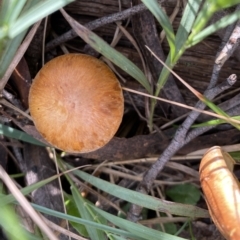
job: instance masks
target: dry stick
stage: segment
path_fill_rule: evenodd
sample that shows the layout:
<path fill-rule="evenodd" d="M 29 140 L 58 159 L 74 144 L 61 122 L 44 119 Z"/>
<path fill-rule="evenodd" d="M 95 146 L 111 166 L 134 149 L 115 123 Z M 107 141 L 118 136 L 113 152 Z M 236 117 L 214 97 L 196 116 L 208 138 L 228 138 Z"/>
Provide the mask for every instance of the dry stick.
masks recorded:
<path fill-rule="evenodd" d="M 240 29 L 240 20 L 238 20 L 237 23 L 231 25 L 226 28 L 224 36 L 220 47 L 220 51 L 217 55 L 214 66 L 211 80 L 209 85 L 208 88 L 209 89 L 215 86 L 218 80 L 218 77 L 221 69 L 224 64 L 232 55 L 236 49 L 239 45 Z M 240 5 L 238 5 L 235 11 L 237 11 L 240 9 Z"/>
<path fill-rule="evenodd" d="M 235 26 L 234 30 L 233 30 L 231 35 L 218 57 L 215 61 L 215 62 L 218 66 L 222 67 L 225 62 L 226 62 L 236 49 L 239 45 L 240 41 L 240 20 L 238 20 Z M 240 9 L 240 5 L 236 8 L 239 9 Z"/>
<path fill-rule="evenodd" d="M 142 181 L 138 187 L 136 191 L 143 193 L 148 193 L 152 185 L 158 174 L 163 168 L 166 163 L 171 159 L 176 152 L 186 144 L 186 134 L 188 130 L 192 124 L 195 120 L 194 115 L 194 111 L 189 114 L 189 115 L 184 122 L 178 129 L 173 139 L 163 153 L 158 159 L 146 173 Z M 204 93 L 204 96 L 211 100 L 217 95 L 222 92 L 231 87 L 236 81 L 236 75 L 233 74 L 225 81 L 219 85 L 212 89 L 208 90 Z M 140 213 L 142 208 L 136 205 L 132 205 L 128 214 L 128 219 L 135 222 L 139 220 Z M 198 102 L 195 108 L 202 109 L 205 107 L 205 104 L 201 102 Z M 188 141 L 192 140 L 189 137 Z M 195 138 L 196 136 L 192 137 Z"/>
<path fill-rule="evenodd" d="M 28 34 L 21 45 L 18 49 L 11 63 L 6 72 L 2 78 L 0 82 L 0 92 L 3 90 L 13 71 L 16 67 L 19 62 L 22 58 L 27 49 L 39 26 L 41 22 L 40 20 L 39 22 L 35 23 L 31 30 L 30 30 Z"/>
<path fill-rule="evenodd" d="M 95 29 L 114 22 L 123 20 L 136 14 L 147 10 L 147 8 L 144 4 L 140 4 L 138 5 L 120 12 L 109 15 L 95 20 L 84 25 L 82 25 L 90 30 L 94 30 Z M 48 51 L 52 49 L 61 44 L 65 43 L 65 42 L 70 40 L 73 39 L 78 36 L 74 30 L 72 28 L 71 30 L 62 35 L 48 43 L 46 46 L 46 51 Z"/>
<path fill-rule="evenodd" d="M 143 193 L 147 194 L 158 174 L 163 168 L 165 164 L 169 161 L 172 156 L 189 141 L 195 137 L 192 133 L 197 133 L 195 132 L 191 132 L 190 137 L 186 136 L 189 129 L 193 123 L 199 115 L 200 112 L 192 111 L 183 123 L 178 129 L 173 139 L 169 145 L 158 159 L 146 173 L 142 181 L 138 186 L 137 191 Z M 219 54 L 217 52 L 217 57 L 221 55 L 222 51 L 225 51 L 228 57 L 221 58 L 221 61 L 216 61 L 214 67 L 211 80 L 209 85 L 204 95 L 206 97 L 211 100 L 218 94 L 231 86 L 236 80 L 236 75 L 231 75 L 225 82 L 225 86 L 221 92 L 221 87 L 213 88 L 217 81 L 220 70 L 224 63 L 231 55 L 234 51 L 227 51 L 228 48 L 226 46 L 229 42 L 234 43 L 230 45 L 238 45 L 238 41 L 231 41 L 232 34 L 228 41 L 223 49 Z M 143 208 L 134 204 L 130 206 L 130 210 L 128 213 L 128 219 L 135 222 L 139 220 L 142 209 Z M 233 27 L 231 24 L 227 29 L 222 43 L 226 42 L 229 36 L 229 32 L 235 33 L 235 30 L 232 31 Z M 205 105 L 203 102 L 199 102 L 196 104 L 196 108 L 201 109 L 205 109 Z M 238 36 L 234 35 L 234 38 L 240 38 L 239 34 Z M 232 48 L 236 48 L 232 46 Z"/>
<path fill-rule="evenodd" d="M 57 238 L 47 225 L 40 217 L 27 200 L 22 194 L 2 167 L 0 165 L 0 177 L 2 180 L 6 185 L 10 191 L 22 207 L 26 212 L 39 227 L 46 235 L 50 240 L 57 240 Z"/>

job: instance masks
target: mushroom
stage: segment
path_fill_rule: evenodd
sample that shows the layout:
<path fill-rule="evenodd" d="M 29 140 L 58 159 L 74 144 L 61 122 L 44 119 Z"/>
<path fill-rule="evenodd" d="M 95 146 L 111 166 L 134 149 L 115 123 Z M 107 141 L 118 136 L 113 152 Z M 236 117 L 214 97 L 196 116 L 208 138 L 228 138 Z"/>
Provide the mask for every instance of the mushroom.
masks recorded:
<path fill-rule="evenodd" d="M 82 54 L 67 54 L 55 58 L 47 63 L 37 74 L 32 84 L 29 95 L 29 104 L 30 112 L 36 128 L 43 137 L 47 141 L 53 146 L 64 151 L 72 153 L 84 153 L 96 150 L 102 147 L 110 141 L 118 129 L 122 119 L 124 107 L 124 101 L 121 87 L 116 77 L 109 67 L 99 60 L 93 57 Z"/>
<path fill-rule="evenodd" d="M 228 240 L 240 240 L 240 195 L 239 182 L 233 174 L 233 167 L 235 162 L 228 153 L 224 152 L 220 147 L 216 146 L 211 148 L 206 152 L 201 161 L 199 170 L 200 172 L 200 180 L 201 186 L 203 190 L 206 202 L 208 206 L 209 212 L 213 221 L 217 227 L 224 237 Z"/>

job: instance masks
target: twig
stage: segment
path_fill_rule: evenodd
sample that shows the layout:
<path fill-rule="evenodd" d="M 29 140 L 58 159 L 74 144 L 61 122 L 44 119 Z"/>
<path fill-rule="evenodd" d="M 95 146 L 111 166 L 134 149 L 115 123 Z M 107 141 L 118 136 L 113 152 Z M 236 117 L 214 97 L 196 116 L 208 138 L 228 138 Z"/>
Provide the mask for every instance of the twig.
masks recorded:
<path fill-rule="evenodd" d="M 0 177 L 6 185 L 10 191 L 22 207 L 29 215 L 32 219 L 46 235 L 49 239 L 53 240 L 57 240 L 57 238 L 50 229 L 47 225 L 40 217 L 20 191 L 16 186 L 8 175 L 2 167 L 0 165 Z"/>
<path fill-rule="evenodd" d="M 194 111 L 189 114 L 189 115 L 177 131 L 174 138 L 162 155 L 158 160 L 153 168 L 148 171 L 144 178 L 146 182 L 145 183 L 146 188 L 148 191 L 151 185 L 152 177 L 154 180 L 159 171 L 163 168 L 165 164 L 175 153 L 178 150 L 184 145 L 185 141 L 186 135 L 191 125 L 194 123 L 195 119 Z M 228 88 L 230 88 L 236 81 L 236 75 L 230 75 L 230 77 L 224 82 L 215 88 L 206 91 L 204 95 L 206 97 L 211 100 L 217 95 Z M 198 102 L 196 108 L 201 109 L 205 108 L 205 104 L 201 102 Z"/>
<path fill-rule="evenodd" d="M 152 165 L 152 166 L 146 173 L 142 181 L 138 187 L 136 191 L 147 194 L 158 174 L 163 168 L 164 166 L 175 153 L 181 148 L 185 145 L 186 138 L 190 141 L 194 137 L 192 132 L 188 139 L 187 133 L 189 129 L 193 123 L 197 118 L 199 116 L 199 112 L 195 111 L 192 111 L 183 123 L 176 132 L 175 136 L 169 145 L 158 159 L 156 163 Z M 232 75 L 228 78 L 229 82 L 227 83 L 225 82 L 226 85 L 221 87 L 218 86 L 214 88 L 217 82 L 219 73 L 224 63 L 231 55 L 234 51 L 226 51 L 227 45 L 228 47 L 229 42 L 233 43 L 238 44 L 238 41 L 230 40 L 234 35 L 234 39 L 240 39 L 240 31 L 238 31 L 238 24 L 232 32 L 233 26 L 229 26 L 226 31 L 225 36 L 223 40 L 224 47 L 222 49 L 219 54 L 217 54 L 216 60 L 219 58 L 217 57 L 222 55 L 222 51 L 225 52 L 224 58 L 220 58 L 222 61 L 216 61 L 213 69 L 212 77 L 211 78 L 210 83 L 204 95 L 211 100 L 218 94 L 226 89 L 228 85 L 234 84 L 236 80 L 236 75 Z M 128 214 L 128 219 L 135 222 L 139 220 L 142 209 L 140 206 L 132 205 Z M 201 102 L 196 103 L 196 108 L 204 110 L 205 104 Z M 227 40 L 230 30 L 232 33 L 228 41 Z M 235 35 L 232 34 L 235 33 Z"/>
<path fill-rule="evenodd" d="M 185 141 L 187 133 L 189 129 L 200 113 L 198 112 L 192 111 L 183 123 L 178 129 L 172 141 L 171 142 L 158 159 L 146 173 L 142 181 L 136 191 L 147 194 L 151 187 L 158 174 L 175 153 L 186 144 Z M 232 74 L 234 75 L 230 75 L 228 79 L 219 85 L 212 89 L 207 90 L 203 95 L 211 101 L 215 96 L 229 88 L 236 82 L 236 75 Z M 135 222 L 139 220 L 142 208 L 136 205 L 132 205 L 128 214 L 128 219 Z M 198 102 L 195 108 L 202 109 L 206 108 L 204 102 Z"/>
<path fill-rule="evenodd" d="M 95 29 L 114 22 L 123 20 L 136 14 L 147 10 L 147 8 L 144 4 L 140 4 L 138 5 L 133 7 L 117 13 L 111 14 L 95 20 L 84 25 L 82 26 L 84 26 L 90 30 L 94 30 Z M 49 51 L 59 45 L 65 43 L 65 42 L 73 39 L 78 36 L 74 30 L 72 29 L 70 30 L 64 34 L 53 40 L 46 45 L 46 51 Z"/>
<path fill-rule="evenodd" d="M 219 60 L 217 63 L 217 59 L 222 55 L 222 51 L 224 51 L 224 49 L 231 35 L 231 34 L 234 30 L 235 25 L 233 24 L 226 28 L 225 33 L 218 51 L 216 55 L 216 58 L 215 63 L 213 67 L 213 70 L 211 78 L 210 83 L 208 86 L 208 90 L 209 89 L 215 86 L 218 80 L 219 74 L 221 69 L 223 65 L 224 64 L 219 64 Z"/>
<path fill-rule="evenodd" d="M 224 63 L 228 60 L 230 56 L 232 56 L 233 53 L 239 45 L 240 41 L 240 20 L 238 20 L 233 31 L 232 32 L 229 39 L 228 40 L 215 62 L 219 67 L 222 67 Z M 240 4 L 237 8 L 239 10 L 240 8 Z"/>

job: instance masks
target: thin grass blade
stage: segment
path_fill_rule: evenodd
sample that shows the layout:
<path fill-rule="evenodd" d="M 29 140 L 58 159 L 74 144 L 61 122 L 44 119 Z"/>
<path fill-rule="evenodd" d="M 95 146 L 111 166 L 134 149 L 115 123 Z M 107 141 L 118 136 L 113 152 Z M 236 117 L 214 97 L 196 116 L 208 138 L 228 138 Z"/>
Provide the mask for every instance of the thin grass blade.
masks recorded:
<path fill-rule="evenodd" d="M 0 134 L 4 135 L 4 136 L 20 140 L 21 141 L 27 142 L 33 144 L 41 146 L 46 146 L 45 144 L 39 141 L 22 131 L 20 131 L 11 127 L 0 124 Z"/>
<path fill-rule="evenodd" d="M 0 77 L 1 79 L 4 75 L 15 54 L 23 39 L 27 31 L 27 30 L 24 31 L 19 34 L 19 35 L 12 39 L 7 38 L 9 37 L 2 38 L 7 35 L 8 28 L 2 32 L 1 30 L 3 30 L 0 27 Z M 35 4 L 36 4 L 36 0 L 32 0 L 26 2 L 23 9 L 22 10 L 23 13 L 27 11 Z M 9 0 L 5 0 L 7 1 Z"/>
<path fill-rule="evenodd" d="M 46 208 L 32 203 L 33 208 L 40 212 L 53 216 L 70 221 L 85 225 L 85 226 L 89 226 L 93 228 L 99 229 L 103 231 L 106 231 L 133 239 L 137 239 L 138 240 L 135 235 L 124 230 L 119 229 L 102 224 L 101 224 L 87 220 L 80 218 L 75 217 L 70 215 L 55 211 L 51 209 Z"/>
<path fill-rule="evenodd" d="M 222 119 L 215 119 L 213 120 L 208 121 L 198 124 L 196 124 L 192 125 L 193 128 L 202 127 L 215 126 L 221 124 L 226 123 L 228 122 Z M 240 116 L 232 116 L 234 117 L 230 117 L 233 119 L 240 120 Z"/>
<path fill-rule="evenodd" d="M 10 17 L 8 21 L 10 25 L 11 24 L 19 17 L 19 16 L 24 7 L 25 4 L 27 0 L 17 0 L 15 6 L 14 6 Z"/>
<path fill-rule="evenodd" d="M 7 205 L 7 206 L 5 205 L 4 207 L 0 207 L 0 225 L 4 230 L 5 228 L 5 232 L 8 237 L 9 240 L 22 239 L 28 240 L 29 238 L 27 233 L 25 229 L 19 223 L 21 222 L 15 212 L 11 206 Z M 0 200 L 1 202 L 1 198 Z"/>
<path fill-rule="evenodd" d="M 73 186 L 71 188 L 72 195 L 75 203 L 77 207 L 80 214 L 81 214 L 82 218 L 90 221 L 94 221 L 93 216 L 92 217 L 87 207 L 87 204 L 82 197 L 77 189 Z M 103 232 L 99 230 L 92 228 L 88 226 L 86 226 L 87 231 L 90 238 L 91 239 L 101 240 L 105 238 L 105 236 Z"/>
<path fill-rule="evenodd" d="M 163 64 L 166 69 L 170 72 L 182 83 L 201 101 L 204 103 L 211 109 L 219 115 L 222 116 L 226 117 L 229 124 L 233 125 L 235 128 L 240 129 L 240 125 L 233 122 L 230 116 L 229 116 L 221 109 L 208 99 L 203 95 L 197 91 L 174 72 L 173 72 L 171 68 L 166 65 L 168 64 L 166 64 L 152 52 L 151 52 L 161 64 Z M 235 74 L 231 74 L 229 77 L 228 81 L 231 81 L 228 83 L 232 85 L 236 82 L 237 78 Z M 150 51 L 152 50 L 148 48 Z"/>
<path fill-rule="evenodd" d="M 176 51 L 175 42 L 175 36 L 173 28 L 171 23 L 168 17 L 162 9 L 158 2 L 159 1 L 154 0 L 148 1 L 150 0 L 141 0 L 152 13 L 158 21 L 164 30 L 165 31 L 169 46 L 170 46 L 170 50 L 171 60 L 174 56 Z"/>
<path fill-rule="evenodd" d="M 80 218 L 81 216 L 79 212 L 75 203 L 74 202 L 72 195 L 70 195 L 65 193 L 64 196 L 66 209 L 68 214 L 76 217 Z M 89 236 L 85 226 L 81 224 L 73 222 L 70 222 L 70 223 L 75 230 L 82 236 L 88 238 Z"/>
<path fill-rule="evenodd" d="M 170 71 L 164 66 L 160 74 L 157 85 L 156 90 L 154 96 L 159 96 L 159 94 L 161 90 L 164 86 L 170 74 Z M 171 61 L 170 56 L 169 54 L 165 62 L 165 65 L 169 66 L 169 68 L 173 69 L 174 64 L 171 64 Z"/>
<path fill-rule="evenodd" d="M 189 0 L 186 6 L 180 23 L 176 36 L 175 44 L 176 46 L 176 52 L 180 51 L 183 46 L 185 43 L 190 33 L 200 7 L 202 0 Z"/>
<path fill-rule="evenodd" d="M 74 1 L 75 0 L 57 0 L 59 1 L 53 0 L 48 0 L 44 1 L 40 1 L 27 11 L 22 16 L 17 19 L 17 21 L 10 25 L 8 35 L 11 39 L 15 37 L 20 33 L 25 30 L 33 24 L 43 18 L 47 16 L 61 8 L 70 3 Z"/>
<path fill-rule="evenodd" d="M 122 199 L 149 209 L 160 211 L 182 216 L 186 216 L 192 218 L 196 218 L 207 217 L 209 216 L 207 211 L 203 209 L 190 205 L 175 203 L 159 199 L 127 189 L 110 183 L 81 171 L 77 170 L 73 171 L 73 175 L 74 174 L 98 188 L 114 196 L 119 197 Z M 73 168 L 70 165 L 67 166 L 71 169 Z"/>
<path fill-rule="evenodd" d="M 240 125 L 235 123 L 231 122 L 231 117 L 220 108 L 217 106 L 212 102 L 203 96 L 203 98 L 199 100 L 201 100 L 203 102 L 211 109 L 216 113 L 223 116 L 227 117 L 229 119 L 228 123 L 230 124 L 239 130 L 240 130 Z"/>
<path fill-rule="evenodd" d="M 11 22 L 10 20 L 14 11 L 14 10 L 18 4 L 18 2 L 22 2 L 22 0 L 10 0 L 12 1 L 7 0 L 3 0 L 2 2 L 1 0 L 0 11 L 0 26 L 3 27 L 8 28 L 10 22 Z"/>
<path fill-rule="evenodd" d="M 116 240 L 126 240 L 128 239 L 120 236 L 119 236 L 111 234 L 109 234 L 108 237 L 109 239 Z"/>
<path fill-rule="evenodd" d="M 224 9 L 235 5 L 239 3 L 240 3 L 240 1 L 238 0 L 227 0 L 229 1 L 223 0 L 208 0 L 207 2 L 206 0 L 200 12 L 199 13 L 197 18 L 192 29 L 192 32 L 188 40 L 188 42 L 187 46 L 191 45 L 192 46 L 194 44 L 189 44 L 192 43 L 193 42 L 193 38 L 195 38 L 204 28 L 207 24 L 210 19 L 213 15 L 213 14 L 219 10 L 223 10 Z"/>
<path fill-rule="evenodd" d="M 222 18 L 218 21 L 213 24 L 212 24 L 204 29 L 193 37 L 191 41 L 188 43 L 187 48 L 188 48 L 195 45 L 203 40 L 203 39 L 212 34 L 220 29 L 224 28 L 229 25 L 237 21 L 240 17 L 240 11 L 237 11 L 233 13 L 226 16 Z"/>
<path fill-rule="evenodd" d="M 6 39 L 8 38 L 2 39 L 0 41 L 0 79 L 3 77 L 16 52 L 22 41 L 26 33 L 26 31 L 24 31 L 15 38 L 13 39 Z M 0 37 L 1 39 L 1 35 Z"/>
<path fill-rule="evenodd" d="M 210 4 L 211 4 L 215 6 L 216 10 L 219 10 L 231 7 L 239 3 L 240 3 L 240 1 L 238 0 L 209 0 L 207 1 L 209 5 Z"/>
<path fill-rule="evenodd" d="M 134 223 L 124 219 L 117 217 L 102 210 L 95 207 L 96 206 L 89 205 L 89 206 L 104 217 L 109 221 L 115 225 L 132 233 L 139 237 L 139 239 L 144 239 L 149 240 L 147 239 L 162 240 L 183 240 L 183 238 L 182 238 L 165 233 L 149 228 L 139 224 Z"/>

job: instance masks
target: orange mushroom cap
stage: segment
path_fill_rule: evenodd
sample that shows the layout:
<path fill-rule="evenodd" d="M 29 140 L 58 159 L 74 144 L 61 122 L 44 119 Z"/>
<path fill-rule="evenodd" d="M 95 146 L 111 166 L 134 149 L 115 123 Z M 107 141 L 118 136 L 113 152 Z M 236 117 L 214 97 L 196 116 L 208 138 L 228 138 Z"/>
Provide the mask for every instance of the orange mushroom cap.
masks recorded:
<path fill-rule="evenodd" d="M 36 127 L 39 132 L 49 143 L 55 147 L 65 151 L 74 153 L 79 152 L 88 152 L 93 151 L 107 144 L 114 135 L 118 129 L 122 119 L 124 107 L 124 101 L 121 87 L 114 73 L 101 61 L 93 57 L 82 54 L 68 54 L 56 58 L 47 63 L 38 73 L 35 78 L 31 87 L 29 97 L 29 104 L 30 112 Z"/>
<path fill-rule="evenodd" d="M 238 180 L 236 178 L 233 174 L 233 160 L 229 154 L 224 152 L 220 147 L 216 146 L 211 148 L 206 152 L 201 161 L 199 170 L 200 172 L 200 180 L 201 184 L 209 210 L 209 212 L 215 224 L 224 237 L 228 240 L 240 240 L 240 192 Z"/>

